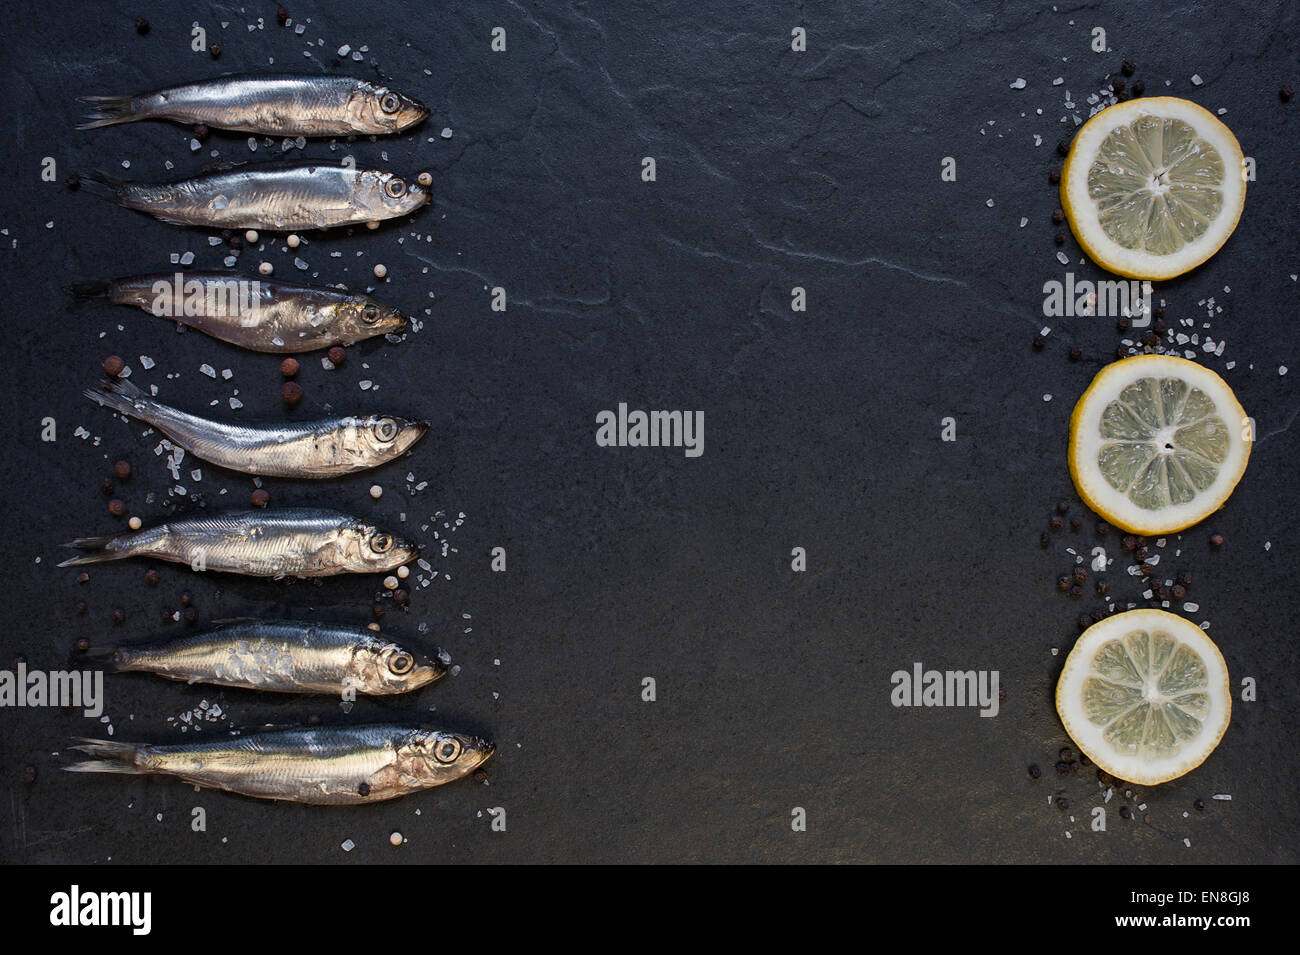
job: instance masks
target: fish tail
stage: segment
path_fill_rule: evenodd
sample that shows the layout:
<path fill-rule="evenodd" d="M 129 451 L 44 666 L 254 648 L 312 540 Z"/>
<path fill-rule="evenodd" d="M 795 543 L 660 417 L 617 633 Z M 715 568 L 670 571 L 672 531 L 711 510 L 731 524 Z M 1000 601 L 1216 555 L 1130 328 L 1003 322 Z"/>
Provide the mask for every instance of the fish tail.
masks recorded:
<path fill-rule="evenodd" d="M 61 545 L 86 552 L 79 556 L 71 558 L 58 564 L 58 568 L 102 563 L 125 558 L 127 554 L 109 549 L 111 544 L 117 539 L 113 536 L 79 538 Z"/>
<path fill-rule="evenodd" d="M 134 96 L 85 96 L 78 99 L 91 107 L 93 112 L 86 117 L 86 121 L 75 127 L 80 130 L 86 130 L 130 122 L 140 118 L 136 111 Z"/>
<path fill-rule="evenodd" d="M 140 745 L 124 742 L 100 740 L 88 738 L 76 738 L 76 745 L 68 747 L 96 758 L 83 761 L 64 767 L 67 772 L 89 773 L 143 774 L 148 772 L 137 763 L 137 757 L 141 749 Z"/>
<path fill-rule="evenodd" d="M 83 184 L 92 195 L 121 204 L 124 198 L 124 190 L 133 182 L 100 170 L 95 170 L 84 177 Z"/>
<path fill-rule="evenodd" d="M 112 303 L 114 281 L 109 279 L 75 283 L 65 286 L 64 290 L 72 300 L 67 308 L 71 311 L 82 311 Z"/>
<path fill-rule="evenodd" d="M 102 406 L 126 415 L 139 418 L 144 410 L 139 404 L 149 397 L 138 387 L 126 378 L 104 379 L 97 389 L 88 388 L 83 390 L 83 395 Z"/>
<path fill-rule="evenodd" d="M 122 672 L 123 668 L 118 658 L 119 649 L 115 646 L 93 646 L 83 652 L 79 652 L 71 656 L 70 661 L 75 668 L 82 669 L 101 669 L 111 672 Z"/>

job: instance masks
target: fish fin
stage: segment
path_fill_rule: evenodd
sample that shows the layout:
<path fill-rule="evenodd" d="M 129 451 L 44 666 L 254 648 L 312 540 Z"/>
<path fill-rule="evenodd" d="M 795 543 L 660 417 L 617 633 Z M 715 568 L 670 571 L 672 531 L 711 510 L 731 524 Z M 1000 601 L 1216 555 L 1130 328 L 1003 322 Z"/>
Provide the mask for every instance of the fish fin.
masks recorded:
<path fill-rule="evenodd" d="M 127 555 L 108 550 L 108 546 L 117 538 L 113 536 L 78 538 L 61 546 L 86 551 L 82 555 L 65 560 L 56 566 L 60 567 L 78 566 L 101 563 L 121 559 Z"/>
<path fill-rule="evenodd" d="M 118 648 L 114 646 L 93 646 L 86 650 L 71 655 L 70 662 L 76 669 L 101 669 L 111 672 L 122 672 L 122 668 L 117 661 Z"/>
<path fill-rule="evenodd" d="M 64 290 L 72 299 L 68 307 L 68 311 L 81 311 L 100 306 L 111 304 L 111 299 L 113 280 L 97 280 L 77 283 L 66 286 Z"/>
<path fill-rule="evenodd" d="M 84 738 L 76 738 L 75 744 L 68 748 L 97 758 L 80 762 L 64 767 L 65 771 L 82 773 L 89 772 L 101 773 L 142 774 L 147 771 L 136 764 L 135 760 L 141 747 L 137 744 Z"/>
<path fill-rule="evenodd" d="M 78 99 L 91 107 L 94 112 L 87 116 L 85 122 L 77 125 L 76 129 L 85 130 L 135 121 L 141 117 L 137 114 L 134 105 L 134 96 L 85 96 Z"/>
<path fill-rule="evenodd" d="M 98 389 L 83 389 L 83 395 L 104 407 L 134 417 L 139 417 L 139 409 L 135 403 L 148 397 L 144 391 L 127 379 L 117 378 L 102 380 Z"/>

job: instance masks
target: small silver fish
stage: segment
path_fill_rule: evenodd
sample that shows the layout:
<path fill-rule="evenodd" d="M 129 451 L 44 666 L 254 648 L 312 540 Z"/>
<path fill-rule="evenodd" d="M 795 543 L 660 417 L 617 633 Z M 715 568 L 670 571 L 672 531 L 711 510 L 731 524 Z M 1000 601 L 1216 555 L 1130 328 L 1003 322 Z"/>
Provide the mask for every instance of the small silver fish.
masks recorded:
<path fill-rule="evenodd" d="M 76 128 L 89 129 L 142 120 L 163 119 L 189 125 L 206 125 L 213 128 L 271 136 L 316 137 L 398 133 L 417 124 L 429 116 L 429 110 L 418 101 L 392 89 L 352 77 L 270 74 L 262 75 L 232 75 L 131 96 L 87 96 L 80 99 L 96 111 Z"/>
<path fill-rule="evenodd" d="M 430 423 L 390 415 L 346 416 L 307 422 L 287 422 L 273 425 L 229 424 L 188 414 L 153 399 L 126 378 L 102 381 L 100 390 L 86 389 L 82 394 L 104 407 L 147 422 L 197 457 L 225 468 L 259 476 L 323 479 L 375 468 L 405 454 L 427 431 Z"/>
<path fill-rule="evenodd" d="M 216 338 L 253 351 L 276 353 L 300 353 L 336 345 L 347 345 L 376 336 L 395 334 L 403 329 L 407 319 L 395 309 L 365 295 L 334 288 L 319 288 L 265 279 L 245 279 L 229 273 L 196 271 L 126 277 L 69 285 L 76 310 L 104 304 L 134 305 L 156 316 L 186 324 Z"/>
<path fill-rule="evenodd" d="M 372 573 L 389 571 L 418 557 L 419 547 L 389 532 L 354 517 L 331 510 L 308 508 L 282 508 L 228 512 L 180 519 L 142 530 L 113 536 L 81 538 L 62 545 L 86 552 L 60 563 L 59 567 L 93 564 L 135 557 L 148 557 L 190 565 L 195 571 L 210 570 L 279 579 L 290 575 L 301 578 L 330 576 L 343 573 Z"/>
<path fill-rule="evenodd" d="M 431 658 L 397 644 L 364 627 L 285 621 L 242 620 L 229 622 L 213 630 L 142 644 L 92 648 L 81 657 L 83 662 L 102 665 L 116 672 L 149 672 L 174 680 L 276 692 L 340 695 L 347 687 L 366 695 L 398 695 L 419 689 L 443 677 L 447 668 L 437 654 Z"/>
<path fill-rule="evenodd" d="M 192 784 L 254 797 L 323 805 L 353 805 L 383 801 L 451 782 L 475 770 L 495 752 L 495 744 L 477 737 L 430 728 L 379 724 L 362 726 L 282 729 L 208 741 L 160 745 L 80 738 L 70 747 L 95 758 L 64 767 L 75 773 L 156 774 L 173 776 Z"/>
<path fill-rule="evenodd" d="M 114 202 L 172 224 L 224 228 L 287 231 L 317 229 L 389 219 L 413 213 L 430 200 L 430 193 L 417 183 L 407 181 L 391 172 L 339 164 L 306 161 L 279 166 L 262 166 L 219 172 L 167 183 L 131 182 L 98 172 L 88 178 L 108 188 Z"/>

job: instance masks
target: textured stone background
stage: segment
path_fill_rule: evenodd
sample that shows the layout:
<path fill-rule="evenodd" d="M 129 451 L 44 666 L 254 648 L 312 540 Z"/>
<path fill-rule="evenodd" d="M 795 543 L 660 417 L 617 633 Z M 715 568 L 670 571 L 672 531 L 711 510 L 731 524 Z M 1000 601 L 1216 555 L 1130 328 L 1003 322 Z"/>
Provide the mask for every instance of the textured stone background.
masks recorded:
<path fill-rule="evenodd" d="M 161 586 L 146 587 L 142 561 L 93 569 L 87 586 L 55 567 L 61 540 L 112 529 L 98 484 L 118 456 L 137 466 L 121 496 L 145 519 L 165 517 L 170 479 L 148 438 L 79 397 L 115 352 L 165 399 L 198 412 L 238 390 L 245 418 L 282 416 L 276 357 L 246 353 L 122 307 L 67 315 L 62 285 L 92 277 L 169 270 L 169 255 L 193 250 L 198 268 L 222 265 L 204 230 L 181 230 L 64 188 L 63 175 L 100 168 L 138 179 L 193 172 L 205 161 L 250 159 L 244 135 L 215 133 L 193 154 L 188 129 L 157 122 L 79 133 L 77 94 L 139 91 L 229 71 L 275 68 L 379 75 L 430 104 L 434 115 L 412 135 L 304 151 L 434 175 L 435 203 L 409 222 L 310 238 L 301 254 L 316 281 L 370 286 L 375 261 L 390 269 L 377 295 L 425 321 L 402 345 L 364 344 L 334 373 L 304 359 L 302 418 L 332 408 L 423 413 L 436 427 L 410 459 L 329 485 L 267 481 L 275 503 L 328 505 L 398 522 L 439 554 L 428 516 L 465 514 L 434 583 L 384 623 L 445 646 L 464 670 L 411 700 L 362 701 L 345 717 L 329 699 L 276 699 L 127 675 L 107 680 L 107 708 L 118 739 L 181 738 L 167 717 L 216 701 L 229 717 L 204 731 L 306 719 L 427 718 L 492 734 L 501 746 L 485 785 L 467 781 L 378 807 L 330 809 L 261 803 L 157 779 L 71 777 L 59 771 L 69 736 L 102 734 L 104 726 L 57 710 L 0 711 L 0 856 L 11 861 L 744 861 L 1297 862 L 1295 570 L 1297 399 L 1278 365 L 1297 365 L 1297 112 L 1276 91 L 1296 78 L 1300 11 L 1288 2 L 1254 4 L 1248 14 L 1211 2 L 1080 5 L 921 3 L 895 14 L 854 3 L 459 4 L 288 4 L 304 35 L 274 23 L 275 4 L 49 3 L 13 11 L 4 29 L 7 186 L 0 194 L 7 362 L 3 412 L 13 438 L 0 464 L 8 505 L 3 658 L 56 669 L 72 644 L 177 631 L 161 622 L 188 588 L 204 622 L 247 612 L 366 622 L 379 580 L 258 582 L 159 565 Z M 1158 289 L 1172 319 L 1203 318 L 1208 295 L 1224 307 L 1209 334 L 1230 344 L 1207 364 L 1226 375 L 1262 434 L 1244 481 L 1222 514 L 1170 545 L 1162 568 L 1184 568 L 1233 675 L 1259 681 L 1259 702 L 1239 705 L 1219 751 L 1190 777 L 1114 801 L 1106 834 L 1086 828 L 1099 794 L 1090 768 L 1060 780 L 1051 767 L 1067 740 L 1052 708 L 1055 679 L 1082 610 L 1053 586 L 1091 531 L 1038 543 L 1056 501 L 1075 500 L 1064 460 L 1069 409 L 1121 339 L 1108 319 L 1042 320 L 1042 282 L 1062 276 L 1049 222 L 1065 89 L 1082 105 L 1130 57 L 1149 88 L 1218 108 L 1260 170 L 1235 237 L 1206 267 Z M 889 674 L 918 660 L 930 668 L 997 668 L 1008 694 L 999 714 L 891 708 Z M 704 410 L 705 454 L 596 447 L 594 415 L 625 400 L 633 407 Z M 251 480 L 207 466 L 197 490 L 209 506 L 246 501 Z M 277 241 L 235 267 L 302 277 Z M 193 20 L 224 48 L 218 63 L 188 48 Z M 1121 822 L 1118 804 L 1146 803 L 1150 824 Z M 506 807 L 508 832 L 490 832 L 486 808 Z M 1115 594 L 1132 600 L 1138 589 L 1116 564 Z M 1066 241 L 1078 277 L 1103 277 Z M 488 572 L 493 546 L 508 548 L 508 573 Z M 338 62 L 341 45 L 369 46 L 363 62 Z M 1089 50 L 1091 27 L 1107 29 L 1110 53 Z M 43 416 L 59 421 L 57 443 L 37 440 Z M 941 157 L 958 159 L 958 182 L 940 183 Z M 957 418 L 958 442 L 939 441 L 941 417 Z M 807 548 L 808 572 L 789 571 L 791 547 Z M 60 183 L 39 180 L 44 156 L 57 158 Z M 191 807 L 207 809 L 208 832 L 190 832 Z M 808 289 L 808 312 L 789 310 L 794 285 Z M 789 50 L 795 25 L 808 28 L 809 51 Z M 640 702 L 642 677 L 658 680 L 658 702 Z M 808 832 L 790 832 L 793 806 L 808 810 Z M 489 310 L 492 286 L 507 289 L 508 311 Z M 230 382 L 200 375 L 203 362 L 235 372 Z M 1041 324 L 1054 326 L 1042 354 L 1029 347 Z M 507 29 L 507 52 L 490 52 L 492 27 Z M 657 182 L 640 181 L 642 157 L 657 159 Z M 1069 814 L 1048 805 L 1059 789 L 1074 803 Z M 408 495 L 406 472 L 430 486 Z"/>

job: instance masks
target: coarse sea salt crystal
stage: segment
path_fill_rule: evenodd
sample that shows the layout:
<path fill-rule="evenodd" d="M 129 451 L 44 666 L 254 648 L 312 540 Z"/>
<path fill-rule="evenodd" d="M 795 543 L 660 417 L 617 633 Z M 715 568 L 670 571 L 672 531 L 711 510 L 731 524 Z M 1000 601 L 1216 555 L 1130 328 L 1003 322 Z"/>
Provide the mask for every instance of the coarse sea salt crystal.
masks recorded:
<path fill-rule="evenodd" d="M 1010 89 L 1024 89 L 1027 85 L 1027 81 L 1023 78 L 1018 78 L 1010 84 Z"/>
<path fill-rule="evenodd" d="M 211 378 L 216 379 L 217 374 L 214 368 L 210 365 L 205 363 L 206 364 L 201 365 L 199 370 L 203 374 Z"/>

